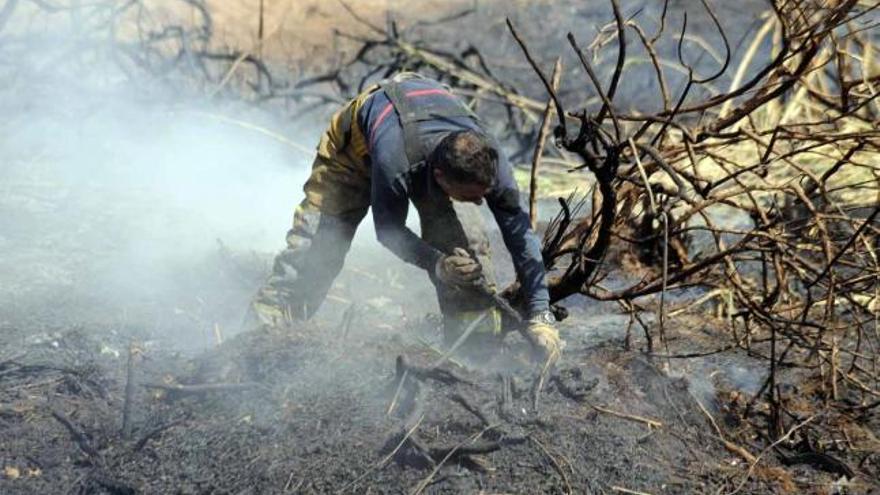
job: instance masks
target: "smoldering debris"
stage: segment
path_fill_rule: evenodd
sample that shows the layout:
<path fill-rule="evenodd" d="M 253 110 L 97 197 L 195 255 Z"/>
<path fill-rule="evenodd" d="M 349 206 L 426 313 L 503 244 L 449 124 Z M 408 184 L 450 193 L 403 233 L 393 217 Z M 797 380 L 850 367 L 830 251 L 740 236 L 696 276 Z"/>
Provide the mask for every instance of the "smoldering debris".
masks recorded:
<path fill-rule="evenodd" d="M 511 100 L 543 111 L 547 95 L 520 54 L 514 63 L 504 57 L 519 50 L 497 10 L 492 24 L 453 11 L 442 23 L 389 24 L 355 21 L 370 34 L 339 33 L 355 44 L 353 63 L 297 79 L 256 49 L 222 46 L 209 4 L 180 1 L 182 11 L 169 15 L 148 2 L 91 2 L 59 13 L 45 2 L 7 2 L 0 9 L 4 79 L 13 82 L 0 104 L 8 118 L 2 124 L 2 306 L 0 306 L 0 486 L 4 493 L 56 492 L 59 486 L 78 493 L 434 491 L 781 493 L 819 486 L 838 491 L 868 491 L 877 474 L 875 382 L 856 340 L 837 340 L 834 333 L 799 333 L 782 303 L 803 304 L 796 291 L 772 298 L 772 279 L 730 287 L 732 276 L 754 277 L 754 272 L 722 270 L 723 255 L 689 251 L 688 231 L 701 228 L 711 240 L 699 248 L 722 250 L 728 242 L 745 247 L 733 267 L 752 267 L 778 237 L 718 236 L 706 223 L 669 229 L 693 198 L 685 192 L 707 178 L 678 163 L 745 143 L 767 154 L 782 142 L 796 152 L 801 136 L 782 128 L 756 139 L 744 133 L 686 140 L 693 120 L 678 119 L 665 100 L 661 117 L 645 119 L 646 131 L 657 130 L 659 160 L 613 134 L 611 119 L 628 117 L 573 82 L 583 71 L 567 72 L 559 97 L 566 108 L 586 109 L 561 137 L 566 153 L 548 144 L 548 156 L 565 166 L 595 153 L 623 168 L 602 176 L 603 186 L 621 194 L 565 200 L 552 226 L 548 254 L 581 279 L 561 292 L 620 298 L 602 306 L 582 298 L 567 298 L 569 315 L 561 327 L 569 343 L 564 358 L 545 381 L 520 359 L 523 344 L 511 335 L 501 367 L 475 367 L 457 358 L 435 366 L 441 355 L 430 287 L 422 274 L 371 255 L 352 258 L 316 322 L 241 332 L 241 314 L 279 246 L 322 119 L 297 122 L 278 117 L 326 110 L 345 96 L 324 89 L 353 89 L 384 71 L 417 66 L 515 124 L 506 129 L 513 143 L 533 145 L 533 122 Z M 798 232 L 816 228 L 840 255 L 789 258 L 793 265 L 846 283 L 847 269 L 872 265 L 864 244 L 820 230 L 825 219 L 851 235 L 854 228 L 875 235 L 869 223 L 825 209 L 788 220 L 801 222 Z M 624 5 L 624 16 L 614 16 L 615 1 L 600 15 L 592 61 L 613 75 L 620 24 L 641 26 L 640 9 Z M 803 97 L 829 111 L 859 116 L 872 107 L 857 79 L 837 98 L 826 99 L 808 83 Z M 527 48 L 552 61 L 559 44 L 546 32 L 553 22 L 526 26 L 529 18 L 514 18 Z M 698 263 L 711 290 L 667 293 L 667 282 Z M 468 21 L 499 50 L 441 45 Z M 584 24 L 576 9 L 536 2 L 527 7 L 535 16 L 564 14 L 567 23 Z M 858 132 L 830 136 L 857 160 L 869 142 Z M 834 29 L 797 29 L 801 56 Z M 822 281 L 824 304 L 814 306 L 837 326 L 840 305 Z M 30 29 L 34 24 L 5 22 L 26 13 L 71 31 Z M 776 12 L 781 22 L 813 22 L 788 6 Z M 698 69 L 720 62 L 712 51 L 685 60 Z M 755 313 L 752 289 L 763 286 L 762 303 L 781 313 Z M 863 317 L 871 299 L 853 298 L 849 305 Z M 576 31 L 566 66 L 580 64 Z M 633 212 L 595 222 L 595 211 Z M 684 36 L 688 55 L 706 41 Z M 604 242 L 617 238 L 624 247 L 606 254 Z M 515 73 L 516 87 L 526 87 L 522 99 L 505 82 Z M 621 263 L 642 281 L 616 276 Z M 671 238 L 672 250 L 662 251 L 662 227 Z M 760 212 L 735 229 L 755 227 Z M 819 181 L 808 196 L 825 197 Z M 696 96 L 715 98 L 708 84 Z M 417 35 L 435 28 L 436 39 Z"/>

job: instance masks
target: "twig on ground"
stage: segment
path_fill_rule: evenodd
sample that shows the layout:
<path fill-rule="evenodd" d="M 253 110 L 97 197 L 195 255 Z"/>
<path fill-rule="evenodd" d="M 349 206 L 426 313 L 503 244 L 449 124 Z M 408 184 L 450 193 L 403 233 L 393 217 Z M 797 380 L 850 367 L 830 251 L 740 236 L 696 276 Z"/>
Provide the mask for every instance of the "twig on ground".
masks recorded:
<path fill-rule="evenodd" d="M 139 490 L 131 485 L 110 477 L 103 473 L 96 470 L 89 474 L 88 478 L 96 483 L 113 495 L 135 495 Z"/>
<path fill-rule="evenodd" d="M 67 429 L 73 439 L 82 452 L 93 458 L 97 458 L 99 454 L 90 443 L 88 436 L 76 425 L 61 411 L 52 405 L 50 404 L 48 407 L 52 416 Z"/>
<path fill-rule="evenodd" d="M 403 370 L 403 372 L 399 375 L 398 384 L 386 411 L 386 415 L 391 415 L 396 407 L 399 397 L 403 389 L 405 382 L 409 375 L 409 370 Z"/>
<path fill-rule="evenodd" d="M 474 442 L 489 430 L 498 425 L 490 425 L 479 432 L 466 439 L 454 447 L 450 449 L 444 458 L 439 462 L 437 464 L 428 476 L 419 483 L 410 493 L 410 495 L 418 495 L 428 486 L 442 466 L 460 449 L 466 445 Z"/>
<path fill-rule="evenodd" d="M 181 418 L 161 425 L 148 431 L 135 443 L 132 449 L 133 452 L 138 452 L 146 446 L 149 441 L 165 431 L 173 427 L 181 424 L 187 419 Z"/>
<path fill-rule="evenodd" d="M 134 371 L 136 355 L 138 351 L 135 347 L 134 342 L 130 342 L 128 349 L 128 357 L 126 369 L 126 374 L 125 397 L 123 406 L 122 421 L 122 426 L 121 430 L 123 438 L 129 438 L 131 434 L 131 410 L 134 399 L 135 389 L 135 384 Z"/>
<path fill-rule="evenodd" d="M 746 449 L 727 440 L 724 436 L 720 428 L 711 414 L 702 404 L 697 398 L 692 395 L 691 396 L 705 416 L 706 416 L 716 432 L 718 440 L 721 442 L 728 451 L 739 456 L 747 462 L 751 464 L 757 464 L 758 459 Z"/>
<path fill-rule="evenodd" d="M 241 383 L 218 383 L 196 384 L 180 385 L 182 384 L 168 384 L 146 383 L 141 386 L 147 388 L 163 390 L 172 393 L 177 396 L 195 395 L 204 394 L 230 392 L 237 392 L 249 390 L 256 388 L 259 384 L 251 382 L 245 382 Z"/>
<path fill-rule="evenodd" d="M 763 450 L 759 454 L 752 463 L 750 463 L 749 468 L 743 479 L 735 489 L 726 495 L 734 495 L 742 490 L 744 486 L 748 481 L 763 456 L 768 452 L 786 440 L 795 432 L 815 419 L 817 415 L 812 415 L 805 420 L 797 424 L 777 440 Z"/>
<path fill-rule="evenodd" d="M 340 494 L 345 492 L 356 485 L 365 478 L 371 474 L 384 466 L 390 461 L 407 442 L 421 424 L 425 416 L 423 412 L 410 429 L 406 431 L 400 441 L 392 451 L 373 466 L 362 474 L 357 478 L 346 485 L 335 493 Z"/>
<path fill-rule="evenodd" d="M 542 443 L 536 437 L 528 437 L 544 454 L 551 462 L 554 468 L 562 479 L 565 486 L 565 493 L 569 494 L 573 493 L 572 487 L 567 474 L 557 460 Z"/>
<path fill-rule="evenodd" d="M 449 396 L 450 400 L 459 404 L 466 410 L 478 418 L 484 426 L 488 426 L 491 423 L 486 412 L 482 410 L 479 406 L 474 404 L 463 396 L 460 394 L 456 393 Z"/>
<path fill-rule="evenodd" d="M 404 372 L 408 372 L 413 377 L 423 381 L 428 379 L 447 385 L 462 384 L 475 387 L 474 383 L 460 377 L 451 371 L 433 366 L 429 367 L 421 367 L 408 362 L 402 354 L 397 357 L 396 366 L 397 376 L 402 376 Z"/>
<path fill-rule="evenodd" d="M 600 412 L 625 419 L 643 423 L 652 428 L 659 428 L 663 426 L 663 423 L 657 420 L 627 413 L 620 412 L 612 410 L 599 406 L 591 405 L 592 408 Z"/>
<path fill-rule="evenodd" d="M 475 319 L 468 326 L 455 342 L 431 365 L 431 368 L 437 368 L 453 355 L 457 350 L 468 338 L 475 330 L 485 318 L 489 315 L 489 311 L 484 311 Z"/>
<path fill-rule="evenodd" d="M 651 493 L 645 492 L 640 491 L 632 490 L 618 486 L 612 486 L 611 489 L 614 492 L 619 493 L 623 493 L 631 495 L 652 495 Z"/>

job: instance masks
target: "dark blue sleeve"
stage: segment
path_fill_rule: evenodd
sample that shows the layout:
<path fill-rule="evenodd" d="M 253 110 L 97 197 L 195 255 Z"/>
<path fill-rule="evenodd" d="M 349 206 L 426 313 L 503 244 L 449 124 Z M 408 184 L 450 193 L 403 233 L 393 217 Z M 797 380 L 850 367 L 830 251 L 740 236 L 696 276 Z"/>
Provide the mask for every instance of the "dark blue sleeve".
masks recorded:
<path fill-rule="evenodd" d="M 373 130 L 368 136 L 372 144 L 371 151 L 371 207 L 378 241 L 403 260 L 432 272 L 442 253 L 428 244 L 406 227 L 406 220 L 409 207 L 409 198 L 407 186 L 402 177 L 402 172 L 409 168 L 399 124 L 396 124 L 396 116 L 389 115 L 386 123 Z"/>
<path fill-rule="evenodd" d="M 496 182 L 486 199 L 488 205 L 493 214 L 500 229 L 505 244 L 512 257 L 514 266 L 526 298 L 528 314 L 532 315 L 549 309 L 549 295 L 546 282 L 546 275 L 542 257 L 540 240 L 531 228 L 529 216 L 522 207 L 518 189 L 513 177 L 513 171 L 506 158 L 500 152 Z"/>
<path fill-rule="evenodd" d="M 378 241 L 396 255 L 405 261 L 430 271 L 434 270 L 437 260 L 442 256 L 441 252 L 433 248 L 414 233 L 405 225 L 409 206 L 407 194 L 403 191 L 401 185 L 390 178 L 383 176 L 381 168 L 374 167 L 372 183 L 371 204 L 375 228 Z"/>

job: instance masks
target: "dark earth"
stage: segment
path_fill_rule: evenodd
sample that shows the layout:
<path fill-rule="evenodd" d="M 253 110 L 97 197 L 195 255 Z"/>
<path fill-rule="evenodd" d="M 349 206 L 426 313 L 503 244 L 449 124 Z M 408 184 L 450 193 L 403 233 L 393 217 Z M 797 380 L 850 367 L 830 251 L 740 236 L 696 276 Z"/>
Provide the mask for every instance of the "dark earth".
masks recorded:
<path fill-rule="evenodd" d="M 105 92 L 67 93 L 68 85 L 55 85 L 45 98 L 42 86 L 22 82 L 0 96 L 0 109 L 11 118 L 0 124 L 0 454 L 0 494 L 499 493 L 673 494 L 678 493 L 879 493 L 880 463 L 877 410 L 822 418 L 827 423 L 845 424 L 850 437 L 833 439 L 820 455 L 812 446 L 784 444 L 784 450 L 768 449 L 759 425 L 737 419 L 767 375 L 759 343 L 751 356 L 740 349 L 717 353 L 732 341 L 711 306 L 666 319 L 664 346 L 648 300 L 640 317 L 655 337 L 651 354 L 641 326 L 615 305 L 574 298 L 564 302 L 572 315 L 558 326 L 567 344 L 561 361 L 546 373 L 528 360 L 526 345 L 512 328 L 497 354 L 483 360 L 444 356 L 434 295 L 426 276 L 368 241 L 359 242 L 316 320 L 276 330 L 243 326 L 246 304 L 268 272 L 274 249 L 278 249 L 308 160 L 284 155 L 285 174 L 263 165 L 273 156 L 234 156 L 241 167 L 221 172 L 225 148 L 203 157 L 198 141 L 230 139 L 201 120 L 189 124 L 185 105 L 150 102 L 146 122 L 130 118 L 128 106 L 109 111 Z M 536 95 L 543 94 L 525 63 L 501 58 L 516 51 L 503 26 L 503 16 L 511 13 L 544 61 L 555 59 L 564 29 L 588 24 L 591 30 L 609 21 L 608 9 L 535 2 L 490 3 L 463 24 L 498 72 Z M 793 399 L 788 409 L 810 418 L 812 392 L 801 375 L 781 369 L 777 379 Z M 247 230 L 234 240 L 204 236 L 206 222 L 219 218 L 227 226 L 259 224 L 272 232 Z M 741 23 L 734 3 L 720 7 L 734 40 L 743 40 L 756 21 L 747 11 Z M 309 119 L 283 128 L 303 143 L 313 143 L 325 120 Z M 636 106 L 649 98 L 644 79 L 631 78 L 621 91 Z M 166 175 L 180 191 L 174 201 L 150 188 L 155 175 Z M 156 143 L 168 143 L 166 134 L 173 136 L 169 162 L 157 168 Z M 556 39 L 547 33 L 544 14 L 562 17 Z M 241 130 L 240 147 L 253 150 L 254 134 Z M 510 283 L 509 262 L 500 253 L 496 264 Z M 440 29 L 428 40 L 441 44 L 452 36 Z M 637 276 L 632 267 L 621 265 L 614 276 Z M 767 407 L 758 400 L 754 417 L 765 419 Z M 835 450 L 836 442 L 867 447 Z M 671 7 L 680 10 L 695 2 L 675 1 Z M 639 9 L 635 2 L 624 2 L 629 15 Z M 83 120 L 79 133 L 64 131 Z M 64 58 L 50 51 L 52 64 Z"/>
<path fill-rule="evenodd" d="M 524 341 L 511 333 L 501 354 L 477 366 L 455 357 L 432 369 L 441 356 L 436 317 L 395 315 L 389 304 L 362 298 L 354 304 L 331 299 L 315 322 L 284 329 L 258 329 L 240 333 L 218 344 L 210 326 L 181 314 L 157 321 L 161 305 L 184 301 L 196 293 L 206 301 L 205 322 L 224 313 L 226 303 L 249 292 L 242 277 L 258 280 L 261 265 L 255 255 L 237 257 L 222 250 L 185 274 L 190 283 L 162 295 L 171 299 L 128 303 L 127 319 L 119 320 L 118 306 L 93 304 L 65 290 L 56 294 L 50 312 L 18 300 L 3 306 L 0 406 L 2 493 L 732 493 L 796 493 L 805 485 L 825 494 L 841 475 L 802 464 L 784 467 L 771 453 L 746 480 L 747 465 L 740 456 L 726 449 L 707 417 L 708 412 L 730 439 L 748 438 L 729 412 L 731 392 L 759 379 L 745 356 L 701 361 L 689 369 L 679 361 L 647 357 L 635 326 L 631 350 L 625 350 L 626 317 L 595 304 L 571 303 L 572 316 L 560 326 L 567 345 L 563 359 L 534 394 L 539 372 L 527 361 Z M 352 260 L 336 287 L 371 282 L 374 293 L 406 301 L 408 290 L 382 274 L 387 261 L 377 252 L 370 263 Z M 713 348 L 712 321 L 691 319 L 668 322 L 670 348 Z M 201 331 L 190 347 L 181 349 L 181 334 Z M 850 493 L 868 493 L 866 485 L 850 485 Z M 740 444 L 756 454 L 760 447 Z"/>

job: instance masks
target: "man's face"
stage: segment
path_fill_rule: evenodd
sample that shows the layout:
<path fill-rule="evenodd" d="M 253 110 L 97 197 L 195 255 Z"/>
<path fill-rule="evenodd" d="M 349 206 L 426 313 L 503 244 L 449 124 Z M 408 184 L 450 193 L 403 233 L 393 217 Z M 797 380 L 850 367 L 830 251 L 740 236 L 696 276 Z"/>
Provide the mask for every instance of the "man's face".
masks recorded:
<path fill-rule="evenodd" d="M 434 169 L 435 180 L 441 188 L 451 199 L 462 202 L 474 203 L 478 205 L 482 204 L 483 197 L 489 192 L 490 188 L 479 184 L 467 183 L 460 183 L 448 180 L 439 169 Z"/>

